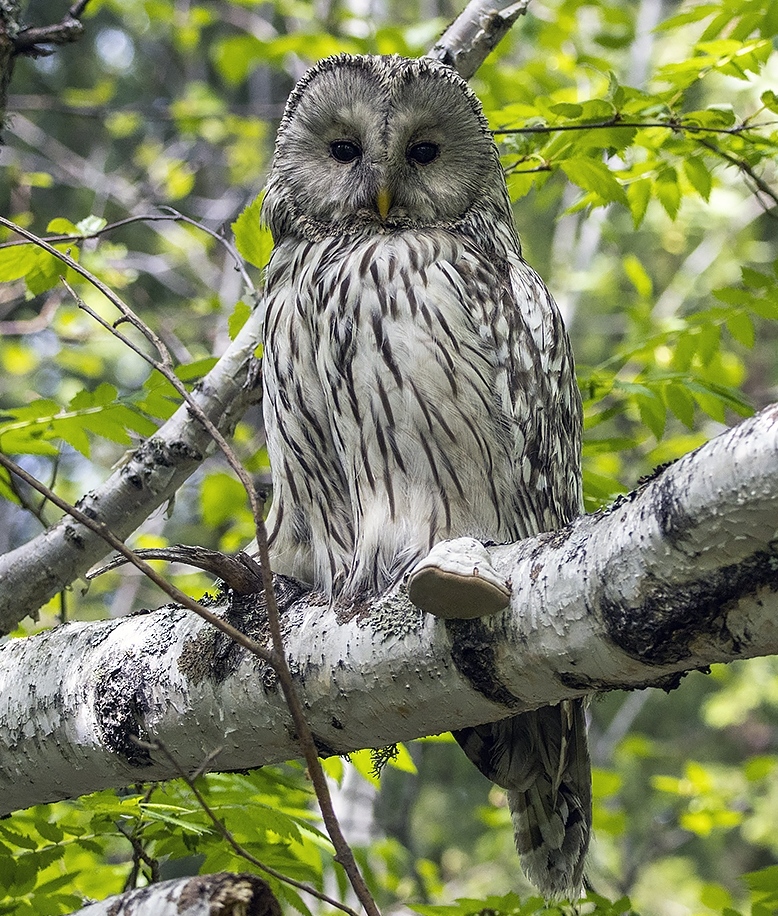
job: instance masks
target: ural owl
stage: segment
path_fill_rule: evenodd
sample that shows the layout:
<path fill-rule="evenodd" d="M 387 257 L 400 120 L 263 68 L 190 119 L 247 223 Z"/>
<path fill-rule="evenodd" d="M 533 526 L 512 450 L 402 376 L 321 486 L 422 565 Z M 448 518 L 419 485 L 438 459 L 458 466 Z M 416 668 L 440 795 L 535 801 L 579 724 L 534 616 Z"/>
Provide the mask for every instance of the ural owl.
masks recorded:
<path fill-rule="evenodd" d="M 540 277 L 523 261 L 498 153 L 477 98 L 451 68 L 431 59 L 342 55 L 322 61 L 305 75 L 291 94 L 279 130 L 263 211 L 276 245 L 267 271 L 264 376 L 264 411 L 274 491 L 268 526 L 274 570 L 306 581 L 334 599 L 378 593 L 394 585 L 440 540 L 466 536 L 490 542 L 512 542 L 563 525 L 581 511 L 580 466 L 581 407 L 569 344 L 558 310 Z M 518 849 L 527 875 L 548 897 L 579 893 L 591 822 L 590 774 L 582 703 L 577 700 L 455 733 L 460 745 L 486 776 L 507 790 Z"/>

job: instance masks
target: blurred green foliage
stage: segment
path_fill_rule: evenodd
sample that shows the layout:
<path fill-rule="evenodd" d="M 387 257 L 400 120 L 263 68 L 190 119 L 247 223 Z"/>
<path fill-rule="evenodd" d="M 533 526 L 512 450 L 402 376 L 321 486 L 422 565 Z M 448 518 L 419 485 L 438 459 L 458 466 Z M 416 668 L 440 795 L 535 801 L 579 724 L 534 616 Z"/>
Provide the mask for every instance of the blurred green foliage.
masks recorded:
<path fill-rule="evenodd" d="M 775 231 L 778 136 L 778 5 L 770 0 L 534 0 L 529 10 L 472 79 L 500 145 L 524 249 L 558 299 L 572 336 L 586 411 L 584 466 L 587 509 L 597 509 L 658 465 L 686 453 L 729 424 L 778 398 L 778 236 Z M 1 165 L 0 212 L 49 241 L 126 300 L 167 344 L 186 383 L 195 384 L 245 320 L 252 297 L 235 265 L 232 238 L 256 285 L 270 245 L 257 223 L 258 199 L 286 95 L 309 63 L 335 52 L 422 54 L 457 11 L 450 4 L 388 1 L 365 12 L 349 0 L 218 0 L 91 0 L 82 41 L 16 67 Z M 606 695 L 592 704 L 596 836 L 590 864 L 591 893 L 581 913 L 766 915 L 778 911 L 778 669 L 771 658 L 691 674 L 677 691 Z M 111 302 L 52 255 L 4 230 L 0 241 L 0 446 L 72 502 L 107 475 L 126 449 L 170 415 L 179 402 L 169 385 L 79 306 L 81 301 L 109 324 L 119 317 Z M 375 791 L 369 757 L 327 762 L 332 779 L 343 780 L 342 803 L 368 818 L 371 838 L 359 855 L 382 906 L 409 902 L 424 916 L 536 913 L 544 907 L 518 872 L 503 793 L 483 780 L 449 741 L 415 741 L 382 773 L 379 794 L 358 806 L 356 785 Z M 150 878 L 139 849 L 166 875 L 253 867 L 236 857 L 183 784 L 173 783 L 119 796 L 108 793 L 22 812 L 0 824 L 1 913 L 61 913 Z M 345 896 L 344 879 L 311 813 L 311 793 L 299 766 L 199 780 L 209 802 L 239 841 L 260 860 L 291 876 Z M 156 514 L 134 538 L 139 546 L 183 542 L 236 550 L 254 533 L 247 500 L 226 466 L 215 457 L 181 490 L 166 519 Z M 36 628 L 65 615 L 89 618 L 158 603 L 160 597 L 130 570 L 101 576 L 82 599 L 51 602 Z M 0 474 L 0 552 L 25 543 L 57 517 L 51 506 Z M 235 445 L 251 472 L 269 482 L 259 415 L 250 412 L 235 430 Z M 34 0 L 24 10 L 29 23 L 45 24 L 66 11 Z M 300 911 L 321 906 L 272 880 L 283 902 Z M 207 577 L 181 573 L 177 583 L 194 594 L 208 587 Z M 143 350 L 148 344 L 129 327 L 120 326 Z"/>

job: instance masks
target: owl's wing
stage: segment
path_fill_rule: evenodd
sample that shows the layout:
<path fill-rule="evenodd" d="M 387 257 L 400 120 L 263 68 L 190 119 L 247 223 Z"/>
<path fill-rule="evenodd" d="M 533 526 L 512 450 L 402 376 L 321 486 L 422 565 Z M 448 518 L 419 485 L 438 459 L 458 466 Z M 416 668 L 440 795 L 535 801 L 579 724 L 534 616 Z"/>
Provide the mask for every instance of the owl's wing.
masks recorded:
<path fill-rule="evenodd" d="M 559 311 L 540 277 L 518 256 L 511 258 L 510 277 L 495 311 L 494 327 L 501 367 L 503 412 L 513 421 L 513 486 L 510 509 L 516 538 L 559 528 L 580 513 L 582 508 L 580 467 L 581 399 L 575 380 L 572 353 Z M 490 724 L 456 731 L 454 735 L 468 756 L 489 779 L 506 789 L 516 844 L 524 870 L 545 896 L 576 898 L 580 892 L 591 827 L 591 781 L 584 702 L 575 699 Z"/>
<path fill-rule="evenodd" d="M 517 502 L 514 509 L 519 516 L 525 513 L 536 523 L 526 525 L 529 535 L 557 529 L 582 513 L 581 474 L 582 409 L 580 393 L 576 383 L 572 350 L 558 307 L 539 275 L 517 255 L 510 258 L 510 305 L 506 307 L 506 323 L 514 322 L 505 356 L 511 411 L 515 424 L 514 461 Z"/>

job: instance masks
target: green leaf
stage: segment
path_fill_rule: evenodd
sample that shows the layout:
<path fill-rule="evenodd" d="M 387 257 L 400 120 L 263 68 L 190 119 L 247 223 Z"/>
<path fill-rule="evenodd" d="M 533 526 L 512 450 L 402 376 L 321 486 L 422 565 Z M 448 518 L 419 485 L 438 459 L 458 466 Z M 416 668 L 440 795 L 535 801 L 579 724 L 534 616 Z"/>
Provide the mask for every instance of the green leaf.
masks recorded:
<path fill-rule="evenodd" d="M 661 439 L 664 432 L 666 421 L 666 411 L 661 401 L 656 395 L 648 396 L 639 396 L 635 397 L 641 421 L 651 430 L 657 440 Z"/>
<path fill-rule="evenodd" d="M 672 382 L 663 387 L 662 392 L 663 398 L 668 407 L 679 420 L 691 430 L 694 425 L 694 400 L 688 389 L 683 384 Z"/>
<path fill-rule="evenodd" d="M 760 895 L 774 896 L 778 896 L 778 865 L 772 865 L 759 870 L 747 873 L 742 876 L 750 890 Z"/>
<path fill-rule="evenodd" d="M 175 370 L 175 375 L 182 381 L 190 382 L 202 378 L 211 370 L 218 360 L 214 357 L 206 357 L 195 361 L 177 366 Z"/>
<path fill-rule="evenodd" d="M 47 223 L 47 232 L 58 235 L 78 236 L 79 232 L 75 224 L 67 218 L 61 217 L 56 217 Z"/>
<path fill-rule="evenodd" d="M 624 272 L 634 287 L 637 293 L 643 298 L 650 298 L 653 288 L 651 277 L 637 256 L 630 253 L 625 256 L 623 260 Z"/>
<path fill-rule="evenodd" d="M 569 179 L 573 183 L 596 196 L 600 205 L 615 202 L 622 203 L 625 207 L 629 206 L 624 189 L 614 176 L 610 169 L 601 161 L 589 158 L 579 158 L 566 160 L 560 163 L 560 167 Z"/>
<path fill-rule="evenodd" d="M 228 332 L 231 340 L 235 339 L 250 315 L 252 310 L 250 306 L 241 300 L 236 303 L 236 304 L 228 320 Z"/>
<path fill-rule="evenodd" d="M 778 113 L 778 94 L 771 90 L 767 90 L 761 94 L 760 99 L 763 105 L 769 110 L 775 113 Z"/>
<path fill-rule="evenodd" d="M 681 200 L 681 191 L 678 182 L 677 174 L 674 168 L 670 167 L 665 167 L 660 173 L 657 178 L 654 186 L 656 195 L 658 199 L 671 219 L 675 219 L 679 211 Z"/>
<path fill-rule="evenodd" d="M 216 527 L 226 524 L 232 520 L 236 514 L 236 510 L 246 505 L 247 497 L 244 489 L 240 482 L 233 476 L 222 472 L 208 474 L 204 479 L 200 491 L 200 506 L 203 522 L 210 527 Z"/>
<path fill-rule="evenodd" d="M 704 201 L 708 202 L 712 188 L 712 176 L 710 171 L 705 164 L 701 157 L 691 157 L 684 161 L 683 166 L 685 174 L 690 183 Z"/>
<path fill-rule="evenodd" d="M 652 184 L 650 180 L 646 178 L 641 178 L 628 184 L 626 188 L 626 193 L 628 205 L 630 210 L 635 228 L 639 227 L 645 216 L 651 196 Z"/>
<path fill-rule="evenodd" d="M 749 348 L 753 348 L 755 340 L 755 330 L 753 321 L 749 315 L 743 312 L 736 312 L 729 315 L 726 319 L 726 325 L 729 332 L 735 340 Z"/>
<path fill-rule="evenodd" d="M 273 242 L 270 230 L 261 224 L 261 209 L 264 195 L 260 195 L 247 205 L 232 224 L 237 250 L 246 261 L 259 268 L 264 268 L 268 261 L 273 247 Z"/>
<path fill-rule="evenodd" d="M 34 246 L 27 244 L 22 245 L 14 245 L 0 249 L 0 281 L 14 281 L 22 278 L 35 269 L 37 262 Z"/>

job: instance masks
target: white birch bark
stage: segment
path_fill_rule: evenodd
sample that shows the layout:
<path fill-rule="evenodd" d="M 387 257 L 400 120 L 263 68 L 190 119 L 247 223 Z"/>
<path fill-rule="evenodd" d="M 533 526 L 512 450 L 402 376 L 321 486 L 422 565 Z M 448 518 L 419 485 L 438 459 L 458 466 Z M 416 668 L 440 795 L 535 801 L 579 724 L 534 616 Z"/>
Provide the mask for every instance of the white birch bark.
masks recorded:
<path fill-rule="evenodd" d="M 281 909 L 265 882 L 251 874 L 231 874 L 222 872 L 203 876 L 176 879 L 158 883 L 124 893 L 84 907 L 75 912 L 80 916 L 176 916 L 245 916 L 249 913 L 259 916 L 281 916 Z"/>
<path fill-rule="evenodd" d="M 343 753 L 484 722 L 566 698 L 616 688 L 675 685 L 683 672 L 741 658 L 778 653 L 778 403 L 686 456 L 611 509 L 580 518 L 563 530 L 491 550 L 493 564 L 512 580 L 511 606 L 505 613 L 480 620 L 446 621 L 423 614 L 398 593 L 359 605 L 330 607 L 289 580 L 277 580 L 288 659 L 321 754 Z M 9 641 L 0 648 L 0 813 L 104 788 L 178 775 L 164 757 L 136 745 L 133 737 L 162 741 L 184 769 L 195 769 L 214 748 L 222 749 L 212 768 L 228 771 L 281 761 L 299 755 L 289 715 L 271 671 L 202 621 L 175 607 L 115 621 L 69 624 L 39 636 Z M 250 596 L 223 610 L 231 622 L 260 641 L 269 642 L 262 607 Z"/>
<path fill-rule="evenodd" d="M 465 9 L 445 31 L 428 55 L 440 60 L 454 68 L 462 78 L 468 80 L 472 77 L 488 55 L 507 33 L 520 15 L 525 14 L 531 0 L 471 0 Z"/>

